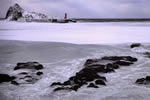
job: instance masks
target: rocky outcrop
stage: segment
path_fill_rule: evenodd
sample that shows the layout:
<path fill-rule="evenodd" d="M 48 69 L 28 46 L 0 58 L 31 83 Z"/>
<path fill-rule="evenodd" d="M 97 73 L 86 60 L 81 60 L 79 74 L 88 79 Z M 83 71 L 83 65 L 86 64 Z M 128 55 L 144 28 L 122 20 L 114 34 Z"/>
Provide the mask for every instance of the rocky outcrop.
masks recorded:
<path fill-rule="evenodd" d="M 42 78 L 43 72 L 39 70 L 42 70 L 44 68 L 43 65 L 37 62 L 24 62 L 22 63 L 17 63 L 17 64 L 14 69 L 14 70 L 16 74 L 12 76 L 10 76 L 7 74 L 0 74 L 0 83 L 7 82 L 12 82 L 10 83 L 16 85 L 25 84 L 33 84 L 38 81 L 38 80 Z"/>
<path fill-rule="evenodd" d="M 81 87 L 84 85 L 87 85 L 88 88 L 99 88 L 99 85 L 104 86 L 108 85 L 106 84 L 107 80 L 106 77 L 100 75 L 100 73 L 106 73 L 115 72 L 115 69 L 117 69 L 121 67 L 122 66 L 129 66 L 135 62 L 137 61 L 137 59 L 133 57 L 129 56 L 107 56 L 109 57 L 104 57 L 100 59 L 87 59 L 84 65 L 84 68 L 75 74 L 75 76 L 70 77 L 68 80 L 62 83 L 60 82 L 55 82 L 51 84 L 51 87 L 57 86 L 58 87 L 54 89 L 54 91 L 65 90 L 72 90 L 76 91 Z"/>
<path fill-rule="evenodd" d="M 15 4 L 15 5 L 9 8 L 6 15 L 6 19 L 10 18 L 8 19 L 12 20 L 16 20 L 22 17 L 23 17 L 24 10 L 17 4 Z"/>
<path fill-rule="evenodd" d="M 14 69 L 16 71 L 18 71 L 18 74 L 15 75 L 16 79 L 14 80 L 13 80 L 12 84 L 16 85 L 17 83 L 17 85 L 22 84 L 34 84 L 36 82 L 42 77 L 43 74 L 44 73 L 38 70 L 42 70 L 44 68 L 43 65 L 37 62 L 24 62 L 22 63 L 17 63 L 17 64 Z"/>
<path fill-rule="evenodd" d="M 26 11 L 22 8 L 21 7 L 19 4 L 16 4 L 14 5 L 8 9 L 7 14 L 6 12 L 6 17 L 5 18 L 9 20 L 19 20 L 19 19 L 28 21 L 29 20 L 48 20 L 48 17 L 44 14 L 33 12 L 28 12 Z"/>

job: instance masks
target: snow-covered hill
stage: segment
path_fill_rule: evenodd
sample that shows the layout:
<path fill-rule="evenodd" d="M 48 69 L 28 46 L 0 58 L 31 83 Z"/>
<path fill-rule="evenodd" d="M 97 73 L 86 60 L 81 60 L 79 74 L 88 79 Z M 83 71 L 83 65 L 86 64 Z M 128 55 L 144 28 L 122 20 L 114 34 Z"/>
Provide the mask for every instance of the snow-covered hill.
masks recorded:
<path fill-rule="evenodd" d="M 12 6 L 8 9 L 6 16 L 6 19 L 11 20 L 23 20 L 25 21 L 28 20 L 26 21 L 31 20 L 48 20 L 48 17 L 44 14 L 35 12 L 31 12 L 25 11 L 22 7 L 21 8 L 19 4 L 16 4 Z"/>

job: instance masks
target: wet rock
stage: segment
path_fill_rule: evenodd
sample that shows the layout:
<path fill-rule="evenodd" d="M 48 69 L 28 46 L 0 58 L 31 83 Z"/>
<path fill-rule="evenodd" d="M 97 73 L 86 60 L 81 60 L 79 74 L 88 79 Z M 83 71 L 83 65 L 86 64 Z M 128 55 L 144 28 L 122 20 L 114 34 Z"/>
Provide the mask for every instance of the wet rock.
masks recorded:
<path fill-rule="evenodd" d="M 39 64 L 35 66 L 34 66 L 36 70 L 40 70 L 44 68 L 43 65 Z"/>
<path fill-rule="evenodd" d="M 91 65 L 84 69 L 89 69 L 89 70 L 94 72 L 96 73 L 100 72 L 98 73 L 103 73 L 114 72 L 114 68 L 110 66 L 103 65 L 99 64 L 95 64 Z"/>
<path fill-rule="evenodd" d="M 11 84 L 15 85 L 19 85 L 19 83 L 15 81 L 11 81 Z"/>
<path fill-rule="evenodd" d="M 150 82 L 150 76 L 146 76 L 145 80 Z"/>
<path fill-rule="evenodd" d="M 20 70 L 18 74 L 14 75 L 16 76 L 16 78 L 13 83 L 14 85 L 16 81 L 17 82 L 16 85 L 17 83 L 20 84 L 33 84 L 37 82 L 38 80 L 42 78 L 43 72 L 39 71 L 37 73 L 37 70 L 40 70 L 44 68 L 43 65 L 38 62 L 20 62 L 22 63 L 17 63 L 16 67 L 14 68 L 15 72 L 16 70 Z M 23 72 L 20 72 L 21 71 Z"/>
<path fill-rule="evenodd" d="M 27 75 L 29 73 L 25 72 L 22 72 L 18 74 L 24 75 Z"/>
<path fill-rule="evenodd" d="M 122 60 L 125 61 L 136 62 L 137 60 L 138 59 L 130 56 L 106 56 L 101 59 L 103 60 L 107 60 L 118 61 Z"/>
<path fill-rule="evenodd" d="M 28 75 L 23 78 L 31 78 L 33 77 Z"/>
<path fill-rule="evenodd" d="M 97 85 L 106 85 L 106 83 L 102 80 L 96 80 L 95 83 Z"/>
<path fill-rule="evenodd" d="M 40 75 L 39 76 L 44 74 L 42 73 L 44 72 L 37 72 L 36 75 Z"/>
<path fill-rule="evenodd" d="M 150 85 L 150 76 L 147 76 L 144 78 L 137 79 L 135 83 L 139 84 Z"/>
<path fill-rule="evenodd" d="M 123 60 L 125 58 L 121 56 L 106 56 L 101 59 L 103 60 L 110 60 L 114 61 Z"/>
<path fill-rule="evenodd" d="M 71 90 L 67 87 L 57 87 L 59 88 L 55 88 L 54 91 L 54 92 L 62 90 Z"/>
<path fill-rule="evenodd" d="M 9 82 L 13 80 L 15 78 L 13 77 L 12 77 L 7 74 L 0 74 L 0 83 L 5 82 Z"/>
<path fill-rule="evenodd" d="M 15 76 L 11 76 L 11 80 L 13 80 L 17 78 Z"/>
<path fill-rule="evenodd" d="M 87 59 L 84 65 L 85 66 L 89 66 L 91 64 L 95 63 L 99 61 L 98 59 Z"/>
<path fill-rule="evenodd" d="M 119 68 L 119 65 L 110 63 L 109 62 L 106 66 L 110 68 L 117 69 Z"/>
<path fill-rule="evenodd" d="M 86 87 L 93 88 L 100 88 L 94 84 L 95 83 L 91 83 Z"/>
<path fill-rule="evenodd" d="M 25 63 L 17 63 L 17 65 L 14 69 L 14 70 L 25 69 L 32 69 L 39 70 L 44 68 L 43 65 L 37 62 L 27 62 Z"/>
<path fill-rule="evenodd" d="M 105 86 L 107 81 L 106 77 L 101 76 L 100 74 L 103 73 L 115 72 L 115 69 L 117 69 L 121 67 L 122 66 L 128 66 L 132 64 L 137 61 L 137 59 L 133 57 L 129 56 L 107 56 L 105 57 L 104 57 L 100 59 L 87 59 L 84 65 L 84 68 L 80 70 L 80 71 L 75 74 L 75 76 L 71 76 L 68 80 L 63 82 L 64 83 L 56 82 L 52 83 L 51 86 L 59 85 L 61 87 L 56 88 L 54 91 L 64 90 L 68 90 L 68 89 L 76 91 L 81 87 L 84 85 L 90 84 L 87 87 L 99 88 L 98 87 L 97 85 L 101 85 Z M 93 83 L 91 82 L 95 82 L 95 84 Z"/>
<path fill-rule="evenodd" d="M 150 58 L 150 52 L 146 52 L 142 54 L 146 55 L 146 57 Z"/>
<path fill-rule="evenodd" d="M 139 43 L 135 43 L 131 44 L 130 48 L 140 47 L 142 45 Z"/>
<path fill-rule="evenodd" d="M 138 61 L 138 59 L 130 56 L 126 56 L 125 59 L 127 61 L 134 62 Z"/>
<path fill-rule="evenodd" d="M 59 82 L 55 82 L 50 85 L 51 86 L 62 85 L 63 85 L 63 84 Z"/>
<path fill-rule="evenodd" d="M 78 85 L 75 85 L 69 88 L 70 89 L 76 91 L 83 85 L 76 84 Z"/>
<path fill-rule="evenodd" d="M 117 61 L 112 64 L 116 64 L 122 66 L 129 66 L 134 63 L 126 61 L 125 61 Z"/>

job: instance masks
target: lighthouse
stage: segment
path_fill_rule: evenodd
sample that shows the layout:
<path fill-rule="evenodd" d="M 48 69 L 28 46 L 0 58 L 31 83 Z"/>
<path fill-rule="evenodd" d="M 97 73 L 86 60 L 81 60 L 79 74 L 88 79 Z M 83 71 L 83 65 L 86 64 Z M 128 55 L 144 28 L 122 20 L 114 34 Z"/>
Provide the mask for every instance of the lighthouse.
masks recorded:
<path fill-rule="evenodd" d="M 65 13 L 64 18 L 66 21 L 67 17 L 67 13 Z"/>

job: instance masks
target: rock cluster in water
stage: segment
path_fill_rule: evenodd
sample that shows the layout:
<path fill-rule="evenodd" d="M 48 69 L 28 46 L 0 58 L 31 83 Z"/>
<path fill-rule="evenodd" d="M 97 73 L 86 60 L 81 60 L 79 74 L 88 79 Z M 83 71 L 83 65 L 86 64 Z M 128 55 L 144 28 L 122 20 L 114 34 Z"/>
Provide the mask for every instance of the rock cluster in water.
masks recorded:
<path fill-rule="evenodd" d="M 133 57 L 129 56 L 107 56 L 109 57 L 104 57 L 100 59 L 87 59 L 84 65 L 84 68 L 75 74 L 75 76 L 70 77 L 68 80 L 62 83 L 60 82 L 55 82 L 51 84 L 51 87 L 57 86 L 54 90 L 54 91 L 65 90 L 72 90 L 76 91 L 81 87 L 84 85 L 87 85 L 88 88 L 99 88 L 99 86 L 106 86 L 107 79 L 106 78 L 106 77 L 100 75 L 100 73 L 106 73 L 115 72 L 115 69 L 117 69 L 121 67 L 122 66 L 129 66 L 135 62 L 137 61 L 137 59 Z"/>
<path fill-rule="evenodd" d="M 141 78 L 137 79 L 135 83 L 140 84 L 146 85 L 150 85 L 150 76 L 146 76 L 145 78 Z"/>
<path fill-rule="evenodd" d="M 41 72 L 40 70 L 44 68 L 43 65 L 37 62 L 26 62 L 24 63 L 17 63 L 16 68 L 15 66 L 14 70 L 17 74 L 13 76 L 10 76 L 6 74 L 0 74 L 0 83 L 5 82 L 12 82 L 10 83 L 16 85 L 23 84 L 33 84 L 39 80 L 43 74 L 42 70 Z"/>

